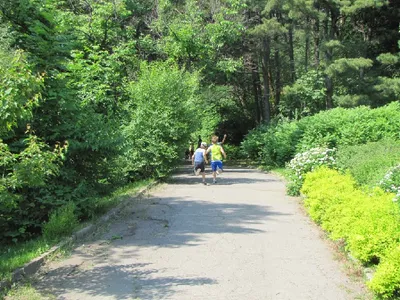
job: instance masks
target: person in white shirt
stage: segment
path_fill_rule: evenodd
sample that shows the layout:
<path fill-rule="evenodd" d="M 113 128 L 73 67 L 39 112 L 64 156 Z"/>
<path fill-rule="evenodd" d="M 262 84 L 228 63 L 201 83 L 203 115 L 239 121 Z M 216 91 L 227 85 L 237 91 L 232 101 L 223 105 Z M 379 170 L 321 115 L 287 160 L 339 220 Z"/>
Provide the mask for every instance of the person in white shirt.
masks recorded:
<path fill-rule="evenodd" d="M 192 157 L 192 164 L 194 167 L 194 171 L 196 175 L 202 174 L 203 182 L 204 186 L 205 185 L 207 184 L 205 180 L 205 163 L 209 163 L 208 162 L 206 155 L 206 150 L 207 144 L 203 141 L 200 146 L 194 153 Z"/>

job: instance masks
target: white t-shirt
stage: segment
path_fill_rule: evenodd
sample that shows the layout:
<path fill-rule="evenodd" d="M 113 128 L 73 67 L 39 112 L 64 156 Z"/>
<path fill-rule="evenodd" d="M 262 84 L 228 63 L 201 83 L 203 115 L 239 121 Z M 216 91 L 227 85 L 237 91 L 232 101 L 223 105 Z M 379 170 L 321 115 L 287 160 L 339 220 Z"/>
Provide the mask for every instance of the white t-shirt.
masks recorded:
<path fill-rule="evenodd" d="M 194 162 L 200 163 L 204 161 L 205 149 L 199 148 L 194 152 Z"/>

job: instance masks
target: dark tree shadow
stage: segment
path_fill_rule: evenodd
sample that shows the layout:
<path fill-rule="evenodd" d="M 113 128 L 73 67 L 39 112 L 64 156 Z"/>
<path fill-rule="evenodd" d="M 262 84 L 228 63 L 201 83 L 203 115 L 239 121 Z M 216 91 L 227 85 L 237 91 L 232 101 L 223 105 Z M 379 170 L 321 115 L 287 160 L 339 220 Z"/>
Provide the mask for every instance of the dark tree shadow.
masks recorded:
<path fill-rule="evenodd" d="M 187 278 L 167 277 L 160 276 L 158 273 L 162 273 L 162 270 L 149 268 L 149 264 L 126 264 L 124 265 L 101 266 L 88 269 L 80 269 L 76 266 L 60 267 L 50 272 L 46 275 L 45 279 L 35 285 L 42 294 L 50 293 L 60 299 L 65 300 L 70 299 L 62 296 L 66 290 L 96 297 L 112 296 L 116 299 L 167 299 L 175 294 L 173 287 L 178 285 L 183 286 L 209 285 L 218 283 L 210 278 L 200 277 Z"/>

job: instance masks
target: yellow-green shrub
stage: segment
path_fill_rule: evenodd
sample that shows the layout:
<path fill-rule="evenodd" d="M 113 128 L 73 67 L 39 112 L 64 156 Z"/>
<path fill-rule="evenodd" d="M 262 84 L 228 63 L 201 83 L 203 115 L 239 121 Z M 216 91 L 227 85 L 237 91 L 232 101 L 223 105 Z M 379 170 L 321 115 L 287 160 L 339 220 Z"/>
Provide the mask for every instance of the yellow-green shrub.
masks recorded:
<path fill-rule="evenodd" d="M 307 196 L 304 202 L 312 219 L 318 223 L 322 223 L 326 210 L 343 200 L 341 196 L 348 194 L 354 191 L 355 182 L 350 175 L 340 175 L 337 171 L 325 167 L 321 167 L 316 171 L 309 173 L 305 176 L 305 180 L 301 190 L 302 193 Z"/>
<path fill-rule="evenodd" d="M 389 299 L 400 296 L 400 245 L 395 248 L 395 249 L 388 251 L 386 256 L 382 260 L 377 269 L 372 280 L 367 284 L 373 291 L 384 299 Z"/>
<path fill-rule="evenodd" d="M 399 206 L 392 201 L 394 195 L 383 192 L 380 188 L 368 192 L 360 190 L 356 185 L 354 180 L 349 174 L 343 175 L 334 170 L 323 167 L 307 175 L 301 192 L 306 196 L 305 204 L 312 219 L 321 224 L 324 229 L 329 232 L 332 239 L 344 239 L 346 242 L 346 246 L 353 256 L 364 262 L 373 262 L 382 258 L 387 250 L 396 246 L 400 241 L 400 213 Z"/>
<path fill-rule="evenodd" d="M 399 244 L 400 238 L 400 215 L 399 206 L 392 201 L 394 195 L 387 193 L 377 188 L 370 194 L 362 193 L 361 197 L 355 200 L 353 205 L 355 217 L 353 221 L 347 242 L 349 248 L 354 256 L 365 262 L 370 261 L 375 258 L 381 259 L 385 254 L 387 250 L 395 247 Z"/>

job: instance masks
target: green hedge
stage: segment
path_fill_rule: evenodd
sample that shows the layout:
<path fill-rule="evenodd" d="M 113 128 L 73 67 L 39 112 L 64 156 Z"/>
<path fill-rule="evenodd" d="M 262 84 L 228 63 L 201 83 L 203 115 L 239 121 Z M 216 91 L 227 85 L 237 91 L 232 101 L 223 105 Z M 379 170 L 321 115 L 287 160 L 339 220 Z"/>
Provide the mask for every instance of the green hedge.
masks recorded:
<path fill-rule="evenodd" d="M 380 140 L 384 138 L 397 139 L 400 137 L 399 133 L 400 123 L 400 103 L 394 102 L 386 106 L 375 109 L 367 107 L 360 107 L 352 109 L 337 108 L 332 110 L 322 112 L 313 116 L 305 118 L 300 120 L 298 125 L 303 134 L 297 145 L 298 151 L 303 151 L 315 147 L 324 145 L 330 147 L 338 147 L 344 145 L 357 145 Z"/>
<path fill-rule="evenodd" d="M 303 185 L 302 192 L 305 196 L 304 202 L 311 218 L 318 223 L 327 231 L 333 240 L 344 240 L 346 244 L 346 249 L 355 257 L 365 264 L 379 264 L 375 278 L 369 285 L 373 291 L 386 298 L 393 296 L 400 291 L 400 274 L 398 270 L 400 256 L 397 251 L 400 244 L 400 207 L 397 203 L 393 202 L 394 194 L 386 193 L 378 188 L 371 190 L 361 190 L 354 179 L 350 174 L 341 175 L 338 171 L 322 167 L 315 171 L 307 174 Z"/>
<path fill-rule="evenodd" d="M 400 103 L 394 102 L 386 106 L 374 109 L 366 107 L 361 107 L 350 109 L 338 108 L 322 112 L 310 117 L 306 117 L 298 121 L 284 121 L 272 124 L 268 126 L 262 126 L 250 132 L 242 143 L 243 152 L 251 159 L 259 160 L 264 165 L 276 167 L 282 167 L 299 152 L 303 152 L 315 147 L 326 147 L 330 148 L 364 144 L 370 142 L 375 142 L 387 138 L 392 140 L 396 140 L 400 138 L 399 130 L 400 126 Z"/>

